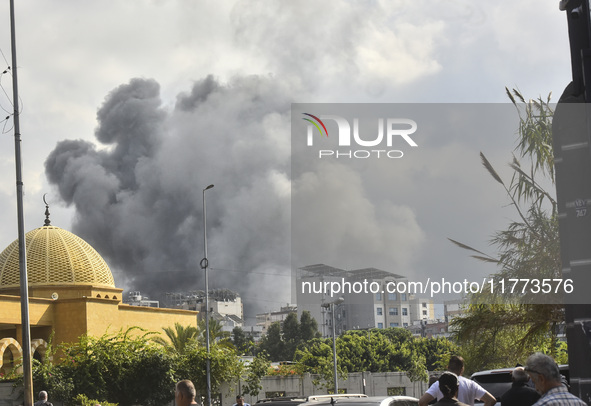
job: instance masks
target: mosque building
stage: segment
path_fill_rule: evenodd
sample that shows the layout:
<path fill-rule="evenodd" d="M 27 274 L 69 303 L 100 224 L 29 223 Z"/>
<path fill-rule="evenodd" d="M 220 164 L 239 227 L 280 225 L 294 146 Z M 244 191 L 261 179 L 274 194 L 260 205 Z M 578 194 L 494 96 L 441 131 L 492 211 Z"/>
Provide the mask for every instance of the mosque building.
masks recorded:
<path fill-rule="evenodd" d="M 175 323 L 195 326 L 198 312 L 188 310 L 133 306 L 122 303 L 122 289 L 116 287 L 113 276 L 105 260 L 85 241 L 67 230 L 51 225 L 47 210 L 45 225 L 26 233 L 26 248 L 29 300 L 31 355 L 37 359 L 43 359 L 52 333 L 54 347 L 62 343 L 76 342 L 81 335 L 101 336 L 106 333 L 113 333 L 135 326 L 151 331 L 160 332 L 166 327 L 173 327 Z M 0 255 L 0 374 L 8 374 L 22 356 L 22 341 L 19 254 L 18 240 L 14 240 Z"/>

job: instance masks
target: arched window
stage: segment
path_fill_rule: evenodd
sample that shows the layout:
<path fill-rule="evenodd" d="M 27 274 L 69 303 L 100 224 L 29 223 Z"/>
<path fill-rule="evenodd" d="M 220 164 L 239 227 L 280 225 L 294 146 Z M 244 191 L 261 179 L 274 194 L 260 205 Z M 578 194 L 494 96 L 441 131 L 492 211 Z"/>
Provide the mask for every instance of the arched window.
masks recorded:
<path fill-rule="evenodd" d="M 22 358 L 22 349 L 19 343 L 15 339 L 11 338 L 5 338 L 0 340 L 0 372 L 5 375 L 9 374 L 15 366 L 15 360 Z M 22 373 L 22 367 L 17 369 L 16 373 Z"/>

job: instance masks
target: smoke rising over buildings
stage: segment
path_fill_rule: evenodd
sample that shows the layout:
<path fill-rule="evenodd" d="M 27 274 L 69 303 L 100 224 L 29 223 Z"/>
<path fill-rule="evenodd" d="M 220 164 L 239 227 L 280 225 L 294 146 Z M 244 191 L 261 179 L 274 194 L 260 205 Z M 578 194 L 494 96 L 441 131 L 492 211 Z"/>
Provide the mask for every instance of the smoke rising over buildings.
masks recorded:
<path fill-rule="evenodd" d="M 305 159 L 297 167 L 297 179 L 291 178 L 290 107 L 289 89 L 271 77 L 237 77 L 225 85 L 208 75 L 178 97 L 174 106 L 169 107 L 161 100 L 159 85 L 154 80 L 134 79 L 112 91 L 98 110 L 95 136 L 99 146 L 84 140 L 60 141 L 45 162 L 47 176 L 65 202 L 76 209 L 72 230 L 93 245 L 107 260 L 113 269 L 117 284 L 161 300 L 167 292 L 203 289 L 203 273 L 198 266 L 203 254 L 202 189 L 212 183 L 216 187 L 207 192 L 208 252 L 210 263 L 210 288 L 230 288 L 242 294 L 248 316 L 254 311 L 273 309 L 290 302 L 292 259 L 298 266 L 325 262 L 348 268 L 372 265 L 391 271 L 408 268 L 424 238 L 411 207 L 394 203 L 395 188 L 387 183 L 404 174 L 384 173 L 385 179 L 368 180 L 344 163 Z M 292 197 L 298 204 L 297 218 L 292 222 Z M 292 234 L 297 238 L 297 259 L 291 250 Z"/>
<path fill-rule="evenodd" d="M 112 268 L 119 286 L 139 290 L 152 296 L 161 296 L 166 292 L 203 289 L 203 280 L 199 262 L 203 255 L 202 189 L 213 182 L 215 188 L 207 192 L 208 206 L 208 254 L 211 269 L 210 287 L 234 288 L 247 298 L 255 287 L 260 297 L 270 296 L 281 286 L 289 286 L 289 241 L 290 191 L 289 168 L 289 101 L 276 81 L 258 77 L 240 77 L 224 85 L 209 76 L 195 83 L 190 92 L 179 94 L 175 107 L 167 108 L 161 99 L 159 84 L 153 80 L 135 79 L 112 90 L 98 111 L 95 135 L 101 147 L 84 140 L 61 140 L 44 163 L 49 181 L 56 186 L 62 199 L 77 210 L 72 230 L 90 243 L 106 258 Z"/>

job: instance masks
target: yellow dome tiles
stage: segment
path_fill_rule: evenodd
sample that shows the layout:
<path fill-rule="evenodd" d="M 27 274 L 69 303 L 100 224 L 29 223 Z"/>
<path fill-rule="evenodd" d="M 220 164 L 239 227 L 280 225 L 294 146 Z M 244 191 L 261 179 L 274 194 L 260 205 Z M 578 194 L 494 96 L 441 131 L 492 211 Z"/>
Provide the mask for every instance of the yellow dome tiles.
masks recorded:
<path fill-rule="evenodd" d="M 49 285 L 93 285 L 114 287 L 114 279 L 108 266 L 101 256 L 84 240 L 70 232 L 54 226 L 49 225 L 31 231 L 26 234 L 27 266 L 28 281 L 30 286 Z M 18 240 L 14 240 L 0 255 L 0 289 L 18 287 L 20 283 L 18 249 Z"/>

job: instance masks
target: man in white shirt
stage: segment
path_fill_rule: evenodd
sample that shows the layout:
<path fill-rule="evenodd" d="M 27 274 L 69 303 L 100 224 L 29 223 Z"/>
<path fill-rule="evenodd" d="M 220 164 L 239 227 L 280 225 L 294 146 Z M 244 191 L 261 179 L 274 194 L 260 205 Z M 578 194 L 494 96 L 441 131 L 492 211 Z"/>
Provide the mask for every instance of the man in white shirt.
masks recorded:
<path fill-rule="evenodd" d="M 237 395 L 236 398 L 236 403 L 232 406 L 252 406 L 248 403 L 244 402 L 244 397 L 241 395 Z"/>
<path fill-rule="evenodd" d="M 484 402 L 484 406 L 494 406 L 496 402 L 496 398 L 475 382 L 462 376 L 464 369 L 464 361 L 462 357 L 458 356 L 452 356 L 448 364 L 448 370 L 454 373 L 458 376 L 459 384 L 457 399 L 461 402 L 471 406 L 474 406 L 475 400 L 479 400 Z M 439 382 L 436 381 L 419 400 L 419 406 L 426 406 L 435 399 L 439 400 L 444 397 L 439 388 Z"/>

